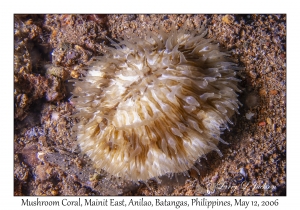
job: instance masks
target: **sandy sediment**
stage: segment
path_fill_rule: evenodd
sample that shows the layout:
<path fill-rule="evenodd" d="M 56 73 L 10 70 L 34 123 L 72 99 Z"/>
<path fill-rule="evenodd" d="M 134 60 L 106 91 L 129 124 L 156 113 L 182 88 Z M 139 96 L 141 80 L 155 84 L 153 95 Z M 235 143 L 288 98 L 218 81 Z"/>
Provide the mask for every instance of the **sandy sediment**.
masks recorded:
<path fill-rule="evenodd" d="M 14 195 L 21 195 L 286 195 L 286 15 L 278 15 L 15 15 L 14 88 L 15 116 L 14 131 Z M 221 158 L 215 151 L 208 154 L 206 159 L 202 157 L 200 165 L 195 165 L 200 172 L 200 176 L 193 168 L 184 175 L 180 174 L 171 178 L 162 177 L 161 185 L 154 180 L 148 180 L 148 187 L 143 183 L 133 183 L 109 178 L 105 171 L 95 171 L 90 160 L 80 153 L 71 129 L 77 120 L 71 117 L 75 107 L 67 100 L 71 97 L 72 85 L 68 79 L 78 79 L 91 58 L 105 53 L 103 46 L 110 44 L 106 37 L 121 38 L 132 31 L 138 35 L 142 35 L 147 27 L 151 29 L 156 25 L 163 24 L 167 31 L 175 23 L 176 27 L 181 27 L 188 18 L 190 27 L 200 27 L 203 23 L 208 29 L 207 38 L 212 38 L 231 54 L 234 61 L 246 69 L 238 73 L 242 81 L 239 86 L 243 91 L 239 98 L 243 106 L 239 110 L 240 114 L 233 118 L 234 124 L 229 131 L 225 131 L 222 137 L 230 145 L 218 144 L 223 155 Z"/>

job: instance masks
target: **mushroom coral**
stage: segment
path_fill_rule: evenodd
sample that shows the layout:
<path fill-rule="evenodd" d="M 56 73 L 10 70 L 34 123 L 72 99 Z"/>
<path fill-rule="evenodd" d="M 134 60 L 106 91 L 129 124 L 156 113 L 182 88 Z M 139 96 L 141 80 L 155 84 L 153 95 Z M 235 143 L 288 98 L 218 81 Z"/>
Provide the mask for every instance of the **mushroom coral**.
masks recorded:
<path fill-rule="evenodd" d="M 82 151 L 90 157 L 96 168 L 103 169 L 115 177 L 121 177 L 126 180 L 143 181 L 166 174 L 170 174 L 184 172 L 190 169 L 200 157 L 213 150 L 221 153 L 217 147 L 219 141 L 224 142 L 220 137 L 222 130 L 227 129 L 232 115 L 237 112 L 240 104 L 236 92 L 240 92 L 238 85 L 239 80 L 235 76 L 240 67 L 229 61 L 227 53 L 220 50 L 218 44 L 213 43 L 211 39 L 206 39 L 206 30 L 202 27 L 196 30 L 188 30 L 186 24 L 177 31 L 174 26 L 168 34 L 160 27 L 152 31 L 148 30 L 144 36 L 139 37 L 133 33 L 128 37 L 121 39 L 117 43 L 110 39 L 113 47 L 106 46 L 106 51 L 105 55 L 93 58 L 85 75 L 78 80 L 73 80 L 75 86 L 72 101 L 75 105 L 77 112 L 74 116 L 81 120 L 74 128 L 75 135 Z"/>

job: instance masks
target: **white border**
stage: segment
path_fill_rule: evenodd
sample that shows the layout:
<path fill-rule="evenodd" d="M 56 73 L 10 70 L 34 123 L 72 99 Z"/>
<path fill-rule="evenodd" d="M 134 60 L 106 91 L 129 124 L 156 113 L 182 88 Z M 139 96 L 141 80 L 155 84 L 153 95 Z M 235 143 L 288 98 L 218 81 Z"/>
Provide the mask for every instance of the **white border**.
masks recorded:
<path fill-rule="evenodd" d="M 2 133 L 0 140 L 2 142 L 0 155 L 1 175 L 0 206 L 4 209 L 20 208 L 21 204 L 21 197 L 13 197 L 13 100 L 13 13 L 103 13 L 105 14 L 110 13 L 114 14 L 119 13 L 182 13 L 180 14 L 188 13 L 192 14 L 197 13 L 210 14 L 227 13 L 287 13 L 287 27 L 288 31 L 287 46 L 288 51 L 287 66 L 287 96 L 288 100 L 287 105 L 288 120 L 287 127 L 288 137 L 287 146 L 288 146 L 287 153 L 288 162 L 287 169 L 287 197 L 279 197 L 280 203 L 279 209 L 286 206 L 298 206 L 298 198 L 299 180 L 297 179 L 300 172 L 297 154 L 299 154 L 298 147 L 300 141 L 298 137 L 297 129 L 299 129 L 298 119 L 299 115 L 299 104 L 298 99 L 300 95 L 300 90 L 297 86 L 299 82 L 300 70 L 298 66 L 299 56 L 299 25 L 300 21 L 297 6 L 288 1 L 269 0 L 265 1 L 259 0 L 246 1 L 236 0 L 232 1 L 216 0 L 212 1 L 190 0 L 179 1 L 171 0 L 157 0 L 145 1 L 141 0 L 137 1 L 130 0 L 124 1 L 111 0 L 105 1 L 82 1 L 74 0 L 70 1 L 54 0 L 49 1 L 31 0 L 17 0 L 13 1 L 2 1 L 0 6 L 1 14 L 0 22 L 1 26 L 0 38 L 1 48 L 0 52 L 2 65 L 0 67 L 1 76 L 5 78 L 0 83 L 1 96 L 5 96 L 1 100 L 1 124 L 0 128 Z M 246 200 L 269 200 L 271 197 L 208 197 L 211 199 L 225 200 L 239 198 Z M 168 197 L 172 200 L 190 200 L 192 197 Z M 45 197 L 45 200 L 61 200 L 64 198 Z M 66 197 L 69 199 L 75 199 L 79 197 Z M 107 209 L 103 207 L 95 207 L 98 209 Z M 150 197 L 154 202 L 156 197 Z M 130 197 L 125 197 L 129 202 Z M 61 209 L 66 207 L 54 207 Z M 138 196 L 134 198 L 138 201 Z M 216 207 L 213 209 L 222 209 Z"/>

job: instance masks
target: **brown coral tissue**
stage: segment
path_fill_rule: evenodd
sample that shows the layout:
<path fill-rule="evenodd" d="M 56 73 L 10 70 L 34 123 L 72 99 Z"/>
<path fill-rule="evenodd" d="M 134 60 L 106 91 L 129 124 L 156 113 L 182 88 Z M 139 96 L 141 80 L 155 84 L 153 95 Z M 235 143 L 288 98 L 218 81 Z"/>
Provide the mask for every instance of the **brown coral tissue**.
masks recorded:
<path fill-rule="evenodd" d="M 219 141 L 225 142 L 219 137 L 223 130 L 227 129 L 232 115 L 237 112 L 240 104 L 236 92 L 240 92 L 238 85 L 239 80 L 235 76 L 240 67 L 228 60 L 228 53 L 220 51 L 219 46 L 210 39 L 205 39 L 206 31 L 203 27 L 196 30 L 189 30 L 185 24 L 177 31 L 174 26 L 168 34 L 160 27 L 147 31 L 145 36 L 139 37 L 134 34 L 130 34 L 130 38 L 124 38 L 117 43 L 111 40 L 113 47 L 106 47 L 107 53 L 103 56 L 93 58 L 87 72 L 78 80 L 74 80 L 74 96 L 72 101 L 75 105 L 77 112 L 73 115 L 81 121 L 73 128 L 81 150 L 91 158 L 96 168 L 103 169 L 115 177 L 120 177 L 127 180 L 142 181 L 163 175 L 184 172 L 190 169 L 200 157 L 213 150 L 221 153 L 217 147 Z"/>

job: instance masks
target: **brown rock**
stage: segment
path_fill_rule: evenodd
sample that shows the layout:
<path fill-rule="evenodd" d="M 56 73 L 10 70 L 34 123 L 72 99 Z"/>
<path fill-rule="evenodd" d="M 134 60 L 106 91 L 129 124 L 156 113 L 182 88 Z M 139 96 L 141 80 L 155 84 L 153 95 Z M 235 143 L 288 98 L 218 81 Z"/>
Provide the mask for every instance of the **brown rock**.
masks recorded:
<path fill-rule="evenodd" d="M 271 90 L 270 93 L 272 95 L 277 95 L 278 93 L 278 91 L 276 90 Z"/>

